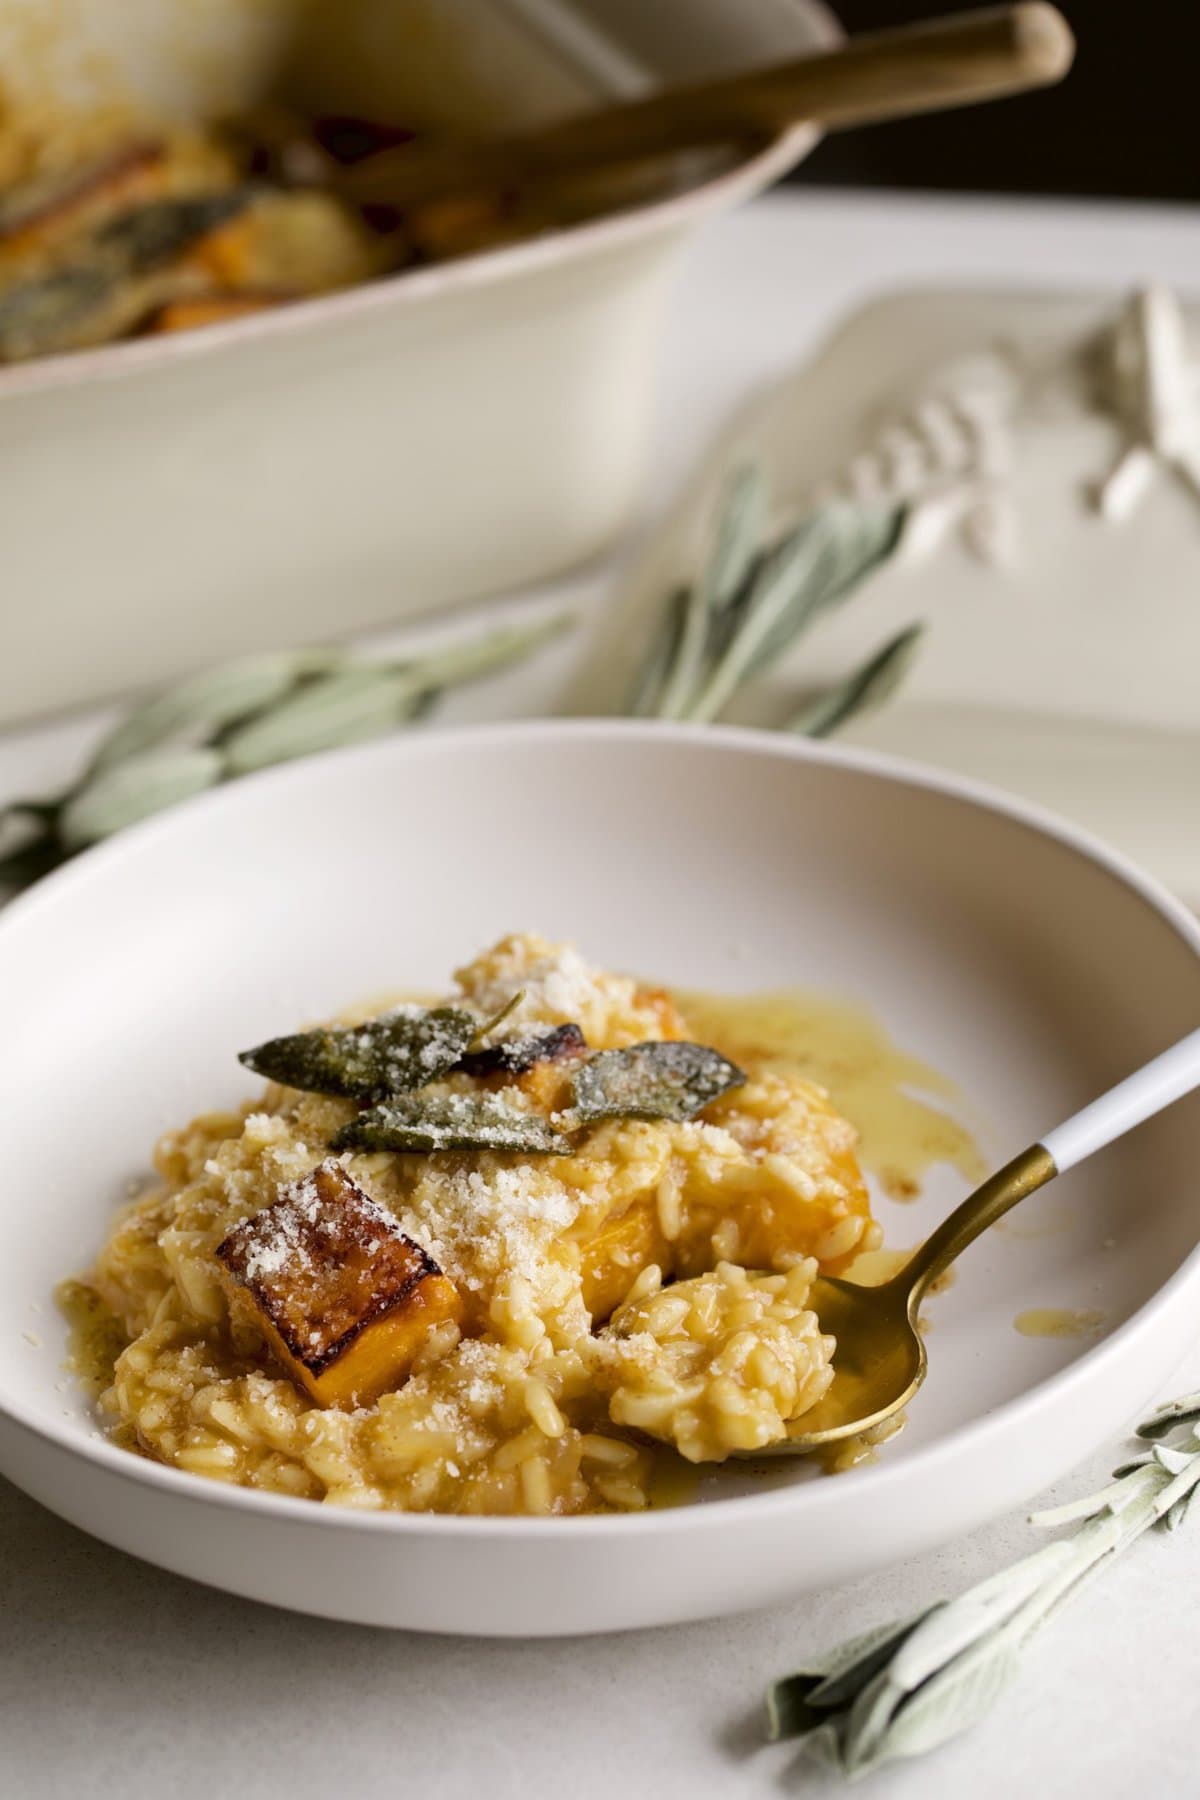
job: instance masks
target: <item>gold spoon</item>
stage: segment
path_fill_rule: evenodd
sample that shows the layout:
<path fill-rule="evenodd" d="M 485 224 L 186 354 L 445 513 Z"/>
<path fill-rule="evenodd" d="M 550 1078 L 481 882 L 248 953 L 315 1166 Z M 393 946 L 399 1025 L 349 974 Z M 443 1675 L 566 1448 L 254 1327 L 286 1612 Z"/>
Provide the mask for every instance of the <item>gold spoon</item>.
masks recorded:
<path fill-rule="evenodd" d="M 746 1456 L 804 1454 L 865 1432 L 893 1417 L 911 1400 L 926 1375 L 926 1348 L 916 1323 L 920 1306 L 931 1285 L 979 1235 L 1032 1192 L 1200 1085 L 1200 1032 L 1199 1028 L 1014 1158 L 958 1206 L 893 1278 L 873 1288 L 830 1277 L 817 1277 L 807 1302 L 819 1317 L 822 1332 L 835 1336 L 834 1379 L 825 1397 L 801 1417 L 785 1439 Z"/>
<path fill-rule="evenodd" d="M 977 102 L 1059 81 L 1071 67 L 1075 41 L 1063 16 L 1046 0 L 1021 0 L 1014 4 L 973 11 L 858 37 L 822 53 L 718 79 L 672 88 L 644 99 L 602 108 L 529 133 L 481 141 L 417 144 L 383 150 L 332 176 L 333 185 L 349 200 L 403 208 L 445 197 L 551 185 L 640 159 L 706 147 L 759 145 L 803 121 L 839 128 Z"/>

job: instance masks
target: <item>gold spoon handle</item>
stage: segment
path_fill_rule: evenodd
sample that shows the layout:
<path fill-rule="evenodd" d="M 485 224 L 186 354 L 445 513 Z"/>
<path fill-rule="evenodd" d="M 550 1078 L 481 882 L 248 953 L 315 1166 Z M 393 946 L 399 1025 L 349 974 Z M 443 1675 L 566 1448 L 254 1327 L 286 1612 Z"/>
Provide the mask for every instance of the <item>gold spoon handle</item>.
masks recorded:
<path fill-rule="evenodd" d="M 910 1310 L 929 1286 L 971 1242 L 1020 1201 L 1059 1173 L 1072 1167 L 1166 1107 L 1200 1087 L 1200 1032 L 1198 1028 L 1048 1133 L 987 1180 L 949 1215 L 888 1286 L 910 1293 Z"/>
<path fill-rule="evenodd" d="M 1060 1173 L 1052 1155 L 1040 1142 L 1027 1148 L 989 1178 L 959 1205 L 917 1250 L 892 1282 L 910 1294 L 910 1306 L 918 1303 L 928 1288 L 977 1237 L 1026 1197 Z"/>
<path fill-rule="evenodd" d="M 644 100 L 605 108 L 534 133 L 465 145 L 408 146 L 384 151 L 339 174 L 336 185 L 348 198 L 400 206 L 470 189 L 516 186 L 678 150 L 767 138 L 805 120 L 836 128 L 967 104 L 1051 83 L 1064 77 L 1074 57 L 1074 40 L 1065 19 L 1047 0 L 1021 2 L 861 36 L 824 53 L 726 78 L 672 89 Z"/>

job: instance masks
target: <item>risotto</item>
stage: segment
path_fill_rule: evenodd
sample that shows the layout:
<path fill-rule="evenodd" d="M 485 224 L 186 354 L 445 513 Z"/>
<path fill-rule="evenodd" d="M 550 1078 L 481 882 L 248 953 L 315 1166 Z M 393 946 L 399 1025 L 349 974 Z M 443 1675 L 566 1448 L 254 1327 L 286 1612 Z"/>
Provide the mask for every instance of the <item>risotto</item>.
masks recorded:
<path fill-rule="evenodd" d="M 523 935 L 508 937 L 457 973 L 455 993 L 430 1008 L 408 1004 L 260 1046 L 241 1060 L 273 1078 L 260 1098 L 238 1111 L 207 1114 L 162 1139 L 155 1156 L 161 1184 L 122 1214 L 81 1290 L 112 1342 L 99 1410 L 120 1443 L 174 1467 L 228 1482 L 360 1508 L 552 1515 L 640 1508 L 648 1504 L 656 1439 L 698 1464 L 771 1445 L 827 1390 L 835 1347 L 804 1302 L 815 1273 L 837 1273 L 880 1240 L 855 1156 L 855 1132 L 813 1083 L 744 1053 L 737 1067 L 713 1044 L 695 1044 L 671 995 L 588 965 L 574 948 Z"/>

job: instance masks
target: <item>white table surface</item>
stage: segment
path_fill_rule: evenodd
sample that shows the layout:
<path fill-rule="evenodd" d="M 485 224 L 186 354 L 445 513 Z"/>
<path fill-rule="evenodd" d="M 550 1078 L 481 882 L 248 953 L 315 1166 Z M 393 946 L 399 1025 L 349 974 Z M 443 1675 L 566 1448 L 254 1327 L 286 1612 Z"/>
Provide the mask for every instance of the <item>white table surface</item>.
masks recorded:
<path fill-rule="evenodd" d="M 297 1618 L 192 1585 L 91 1542 L 0 1481 L 0 1792 L 40 1800 L 65 1794 L 301 1800 L 410 1794 L 586 1799 L 832 1794 L 840 1785 L 787 1750 L 762 1747 L 761 1688 L 811 1651 L 991 1572 L 1037 1541 L 1020 1519 L 1005 1521 L 882 1577 L 753 1617 L 603 1639 L 527 1645 L 421 1638 Z M 812 192 L 768 199 L 713 227 L 685 258 L 661 370 L 660 426 L 644 526 L 681 480 L 710 433 L 752 388 L 799 359 L 849 307 L 888 286 L 933 281 L 1124 289 L 1150 277 L 1200 291 L 1200 215 L 1182 209 L 878 197 Z M 1195 1794 L 1200 1635 L 1191 1604 L 1200 1582 L 1200 1524 L 1144 1542 L 1071 1608 L 1029 1654 L 1022 1680 L 983 1726 L 931 1759 L 876 1776 L 866 1790 L 896 1800 L 1009 1800 L 1013 1794 L 1122 1800 L 1136 1787 Z M 0 738 L 0 798 L 69 774 L 96 720 L 68 720 Z M 450 705 L 447 718 L 501 716 L 529 691 L 502 681 Z M 560 585 L 562 595 L 585 607 L 601 599 L 615 577 L 611 562 Z M 1099 1486 L 1122 1452 L 1114 1443 L 1054 1491 L 1061 1498 Z M 1166 1391 L 1200 1387 L 1200 1347 Z"/>

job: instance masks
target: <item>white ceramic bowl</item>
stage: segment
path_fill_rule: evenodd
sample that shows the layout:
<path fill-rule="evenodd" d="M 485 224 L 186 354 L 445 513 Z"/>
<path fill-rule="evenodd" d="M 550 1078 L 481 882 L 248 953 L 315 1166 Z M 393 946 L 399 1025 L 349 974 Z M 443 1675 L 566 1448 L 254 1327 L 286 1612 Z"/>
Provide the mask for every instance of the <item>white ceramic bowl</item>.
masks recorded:
<path fill-rule="evenodd" d="M 575 938 L 597 959 L 670 981 L 736 991 L 795 982 L 865 999 L 904 1045 L 958 1076 L 991 1155 L 1003 1159 L 1200 1018 L 1200 926 L 1165 894 L 1071 827 L 958 781 L 877 759 L 739 731 L 582 722 L 498 727 L 412 737 L 312 760 L 201 799 L 82 858 L 0 916 L 3 1256 L 0 1260 L 0 1470 L 64 1517 L 123 1549 L 198 1579 L 283 1606 L 380 1625 L 484 1634 L 555 1634 L 655 1624 L 746 1608 L 861 1574 L 965 1530 L 1019 1502 L 1125 1425 L 1192 1340 L 1200 1299 L 1195 1168 L 1200 1107 L 1190 1100 L 1027 1203 L 1012 1225 L 975 1245 L 935 1314 L 929 1379 L 906 1430 L 872 1466 L 830 1480 L 799 1464 L 675 1512 L 548 1521 L 365 1515 L 221 1486 L 140 1460 L 105 1443 L 62 1368 L 65 1339 L 50 1296 L 57 1279 L 85 1263 L 160 1129 L 254 1090 L 233 1059 L 237 1046 L 386 987 L 435 987 L 457 961 L 505 930 L 528 927 Z M 1017 1312 L 1040 1305 L 1103 1310 L 1101 1341 L 1023 1338 L 1011 1326 Z M 879 1205 L 891 1241 L 910 1245 L 962 1191 L 950 1177 L 934 1179 L 917 1209 Z"/>

